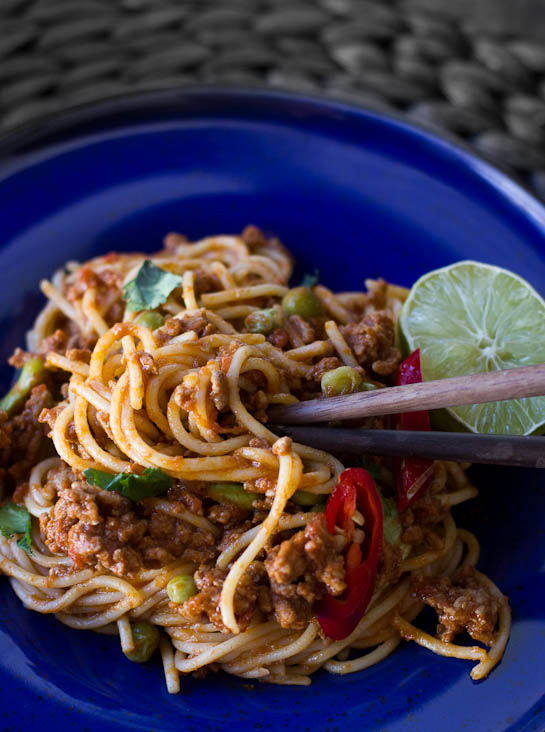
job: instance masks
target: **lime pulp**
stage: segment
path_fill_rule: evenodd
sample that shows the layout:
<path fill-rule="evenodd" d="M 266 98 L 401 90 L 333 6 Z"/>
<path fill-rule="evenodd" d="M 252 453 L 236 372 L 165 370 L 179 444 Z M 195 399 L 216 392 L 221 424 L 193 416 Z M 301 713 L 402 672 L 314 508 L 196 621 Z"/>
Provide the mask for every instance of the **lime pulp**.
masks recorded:
<path fill-rule="evenodd" d="M 514 273 L 496 266 L 470 261 L 463 261 L 428 273 L 416 282 L 403 306 L 399 320 L 401 343 L 410 352 L 420 347 L 423 379 L 430 380 L 545 363 L 545 302 L 530 284 Z M 478 433 L 531 434 L 545 430 L 545 397 L 527 398 L 448 408 L 438 415 L 440 425 Z"/>

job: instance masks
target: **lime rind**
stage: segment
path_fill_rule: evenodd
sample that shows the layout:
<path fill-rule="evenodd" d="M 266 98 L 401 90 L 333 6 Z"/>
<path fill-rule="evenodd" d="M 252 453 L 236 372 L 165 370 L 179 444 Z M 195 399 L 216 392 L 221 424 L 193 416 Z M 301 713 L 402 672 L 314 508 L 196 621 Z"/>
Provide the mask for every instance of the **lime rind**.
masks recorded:
<path fill-rule="evenodd" d="M 514 273 L 496 266 L 467 260 L 435 270 L 421 277 L 414 285 L 402 309 L 399 321 L 400 339 L 409 352 L 420 347 L 423 378 L 429 380 L 474 373 L 545 363 L 545 301 L 530 284 Z M 458 424 L 458 428 L 474 432 L 513 434 L 529 434 L 542 431 L 545 427 L 545 396 L 449 408 L 443 421 L 438 414 L 439 422 Z"/>

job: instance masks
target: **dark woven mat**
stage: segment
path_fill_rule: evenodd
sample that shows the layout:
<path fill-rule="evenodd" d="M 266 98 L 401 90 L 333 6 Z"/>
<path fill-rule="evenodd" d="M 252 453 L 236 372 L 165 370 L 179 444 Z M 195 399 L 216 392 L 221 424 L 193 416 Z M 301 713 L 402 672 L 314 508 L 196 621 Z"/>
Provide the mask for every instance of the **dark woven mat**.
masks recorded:
<path fill-rule="evenodd" d="M 427 2 L 427 8 L 412 3 L 383 0 L 0 0 L 0 128 L 4 129 L 72 105 L 129 91 L 202 83 L 268 84 L 277 87 L 322 93 L 377 107 L 401 111 L 411 118 L 461 137 L 494 163 L 513 173 L 545 200 L 545 43 L 493 30 L 494 23 L 484 24 L 486 31 L 472 29 L 449 12 L 449 2 Z"/>

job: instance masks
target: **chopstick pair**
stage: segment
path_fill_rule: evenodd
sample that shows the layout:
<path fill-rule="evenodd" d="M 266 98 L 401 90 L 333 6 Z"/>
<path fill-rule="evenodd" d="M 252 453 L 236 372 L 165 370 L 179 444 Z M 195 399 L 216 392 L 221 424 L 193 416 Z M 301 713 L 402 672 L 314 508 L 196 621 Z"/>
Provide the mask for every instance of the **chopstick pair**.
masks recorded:
<path fill-rule="evenodd" d="M 325 399 L 311 400 L 291 405 L 273 407 L 269 411 L 269 423 L 282 426 L 273 429 L 296 440 L 327 451 L 345 454 L 369 454 L 442 459 L 478 463 L 545 468 L 545 443 L 542 437 L 440 432 L 420 432 L 393 430 L 370 430 L 327 427 L 308 427 L 307 423 L 333 421 L 489 402 L 545 395 L 545 364 L 531 366 L 388 388 Z M 293 424 L 306 424 L 300 427 L 292 427 Z"/>

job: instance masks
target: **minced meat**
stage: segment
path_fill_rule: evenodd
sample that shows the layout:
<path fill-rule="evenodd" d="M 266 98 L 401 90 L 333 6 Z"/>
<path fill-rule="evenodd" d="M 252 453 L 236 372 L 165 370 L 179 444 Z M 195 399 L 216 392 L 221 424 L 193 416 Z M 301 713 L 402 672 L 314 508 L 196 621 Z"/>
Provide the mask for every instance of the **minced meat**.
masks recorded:
<path fill-rule="evenodd" d="M 449 577 L 427 577 L 415 582 L 413 593 L 415 597 L 434 608 L 438 612 L 439 622 L 437 629 L 438 638 L 450 643 L 456 635 L 465 631 L 475 640 L 491 645 L 494 640 L 500 602 L 481 581 L 472 567 L 466 566 L 455 585 Z"/>
<path fill-rule="evenodd" d="M 361 321 L 341 326 L 340 330 L 354 354 L 359 364 L 367 370 L 371 371 L 380 376 L 387 376 L 396 372 L 401 359 L 401 354 L 398 348 L 394 346 L 394 323 L 390 316 L 384 311 L 376 311 L 367 314 Z"/>
<path fill-rule="evenodd" d="M 50 445 L 47 436 L 47 430 L 39 422 L 39 416 L 43 409 L 52 407 L 54 402 L 48 388 L 45 384 L 40 384 L 32 389 L 20 413 L 11 418 L 3 417 L 0 426 L 0 457 L 3 466 L 10 466 L 5 470 L 3 478 L 12 488 L 27 478 L 31 469 L 45 454 Z"/>
<path fill-rule="evenodd" d="M 40 527 L 46 543 L 53 553 L 63 552 L 72 558 L 77 567 L 104 567 L 119 576 L 132 576 L 144 568 L 158 568 L 180 557 L 197 562 L 204 562 L 215 556 L 214 537 L 209 531 L 195 527 L 154 507 L 153 502 L 136 504 L 114 491 L 103 491 L 80 480 L 74 480 L 69 487 L 61 487 L 58 493 L 58 499 L 50 512 L 40 516 Z"/>
<path fill-rule="evenodd" d="M 223 585 L 229 571 L 213 567 L 202 567 L 194 574 L 194 580 L 199 592 L 181 605 L 171 603 L 171 607 L 177 610 L 185 618 L 193 623 L 210 621 L 220 630 L 226 630 L 222 620 L 220 602 Z M 234 613 L 242 633 L 247 628 L 256 606 L 259 601 L 260 609 L 266 611 L 270 606 L 266 587 L 259 584 L 264 578 L 262 563 L 254 562 L 243 575 L 238 583 L 234 598 Z"/>
<path fill-rule="evenodd" d="M 340 595 L 346 587 L 344 579 L 344 557 L 337 551 L 333 536 L 328 531 L 324 513 L 318 513 L 305 528 L 269 551 L 265 564 L 271 587 L 271 598 L 275 616 L 281 627 L 302 628 L 307 625 L 312 615 L 312 605 L 327 593 L 331 595 Z"/>

